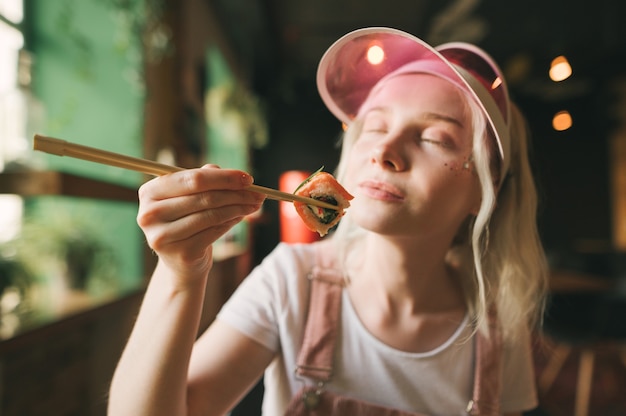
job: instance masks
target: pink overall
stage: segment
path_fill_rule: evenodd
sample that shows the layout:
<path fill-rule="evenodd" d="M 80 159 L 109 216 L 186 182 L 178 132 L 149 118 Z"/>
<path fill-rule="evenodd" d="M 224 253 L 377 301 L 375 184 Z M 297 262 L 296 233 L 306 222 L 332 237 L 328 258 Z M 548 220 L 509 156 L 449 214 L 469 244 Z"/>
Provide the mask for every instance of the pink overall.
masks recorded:
<path fill-rule="evenodd" d="M 317 263 L 310 275 L 311 289 L 309 309 L 302 346 L 299 352 L 297 372 L 298 376 L 312 379 L 316 385 L 303 387 L 292 399 L 284 415 L 289 416 L 309 415 L 314 416 L 427 416 L 420 413 L 412 413 L 386 407 L 352 398 L 339 396 L 323 388 L 331 380 L 333 371 L 333 358 L 341 307 L 341 301 L 344 279 L 341 271 L 334 267 L 334 256 L 327 250 L 322 254 L 326 243 L 318 244 Z M 476 339 L 473 397 L 469 402 L 466 410 L 469 415 L 494 416 L 500 414 L 499 403 L 501 388 L 501 340 L 498 335 L 495 316 L 491 319 L 490 338 L 477 334 Z"/>

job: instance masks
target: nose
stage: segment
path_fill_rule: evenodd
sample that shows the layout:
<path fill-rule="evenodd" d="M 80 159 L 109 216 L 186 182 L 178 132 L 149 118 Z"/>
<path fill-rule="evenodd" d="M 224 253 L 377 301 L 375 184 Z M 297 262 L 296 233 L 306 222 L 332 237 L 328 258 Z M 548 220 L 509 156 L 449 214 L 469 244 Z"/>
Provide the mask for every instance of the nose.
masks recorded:
<path fill-rule="evenodd" d="M 378 164 L 385 169 L 396 171 L 401 171 L 405 170 L 407 166 L 407 162 L 398 137 L 388 136 L 383 139 L 372 148 L 371 158 L 371 162 Z"/>

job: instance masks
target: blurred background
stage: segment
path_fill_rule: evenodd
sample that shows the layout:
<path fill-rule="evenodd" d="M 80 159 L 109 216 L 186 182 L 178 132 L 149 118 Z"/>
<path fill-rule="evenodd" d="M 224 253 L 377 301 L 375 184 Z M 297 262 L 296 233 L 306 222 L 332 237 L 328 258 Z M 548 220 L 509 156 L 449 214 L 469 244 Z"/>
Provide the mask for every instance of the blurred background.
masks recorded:
<path fill-rule="evenodd" d="M 551 266 L 550 299 L 542 330 L 536 334 L 535 363 L 541 403 L 533 415 L 625 415 L 626 407 L 626 3 L 616 0 L 541 0 L 515 1 L 479 0 L 73 0 L 0 0 L 0 415 L 105 415 L 107 386 L 124 343 L 155 260 L 135 222 L 138 186 L 149 178 L 140 173 L 32 151 L 32 136 L 38 133 L 85 145 L 190 168 L 209 162 L 250 171 L 258 184 L 293 191 L 293 180 L 323 167 L 332 172 L 339 158 L 337 143 L 343 128 L 322 104 L 315 86 L 316 66 L 325 49 L 343 34 L 364 26 L 389 26 L 405 30 L 435 45 L 451 41 L 467 41 L 483 47 L 500 63 L 509 83 L 511 95 L 526 115 L 532 131 L 532 161 L 540 194 L 539 226 Z M 207 293 L 203 329 L 251 268 L 281 241 L 314 241 L 315 236 L 302 229 L 287 205 L 268 201 L 260 214 L 239 225 L 215 245 L 218 259 Z M 260 384 L 232 414 L 257 415 Z"/>

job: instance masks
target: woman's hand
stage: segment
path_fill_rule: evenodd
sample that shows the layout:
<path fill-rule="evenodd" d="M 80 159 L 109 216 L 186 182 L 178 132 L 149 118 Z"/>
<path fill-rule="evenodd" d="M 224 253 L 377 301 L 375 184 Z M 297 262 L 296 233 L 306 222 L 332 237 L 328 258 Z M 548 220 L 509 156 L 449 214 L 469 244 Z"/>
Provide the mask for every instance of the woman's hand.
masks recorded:
<path fill-rule="evenodd" d="M 262 194 L 244 190 L 254 181 L 250 175 L 239 170 L 221 169 L 213 165 L 206 165 L 201 168 L 185 170 L 156 178 L 144 184 L 139 190 L 139 199 L 140 203 L 137 220 L 147 239 L 148 244 L 159 256 L 160 260 L 180 279 L 189 279 L 195 276 L 206 276 L 212 265 L 212 244 L 221 236 L 246 216 L 258 210 L 265 198 Z"/>

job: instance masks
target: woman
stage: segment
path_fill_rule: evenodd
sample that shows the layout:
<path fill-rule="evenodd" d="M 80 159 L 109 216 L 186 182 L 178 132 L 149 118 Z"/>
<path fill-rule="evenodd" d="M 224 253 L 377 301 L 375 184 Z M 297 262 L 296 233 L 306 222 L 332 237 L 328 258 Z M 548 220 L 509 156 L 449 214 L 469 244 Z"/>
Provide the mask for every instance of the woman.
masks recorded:
<path fill-rule="evenodd" d="M 536 196 L 527 156 L 526 134 L 521 116 L 509 100 L 504 79 L 494 62 L 480 49 L 463 43 L 443 45 L 435 50 L 417 38 L 390 28 L 368 28 L 349 33 L 329 48 L 318 66 L 318 88 L 326 105 L 347 126 L 337 178 L 355 198 L 335 233 L 321 242 L 307 245 L 280 245 L 251 274 L 224 307 L 210 328 L 196 341 L 205 285 L 212 263 L 211 244 L 237 222 L 260 208 L 262 197 L 244 189 L 253 181 L 247 173 L 208 166 L 154 179 L 141 188 L 138 220 L 159 260 L 135 326 L 112 383 L 109 409 L 111 415 L 217 415 L 226 413 L 265 373 L 264 414 L 330 414 L 333 406 L 338 414 L 518 414 L 537 406 L 529 334 L 541 312 L 545 286 L 545 260 L 535 224 Z"/>

